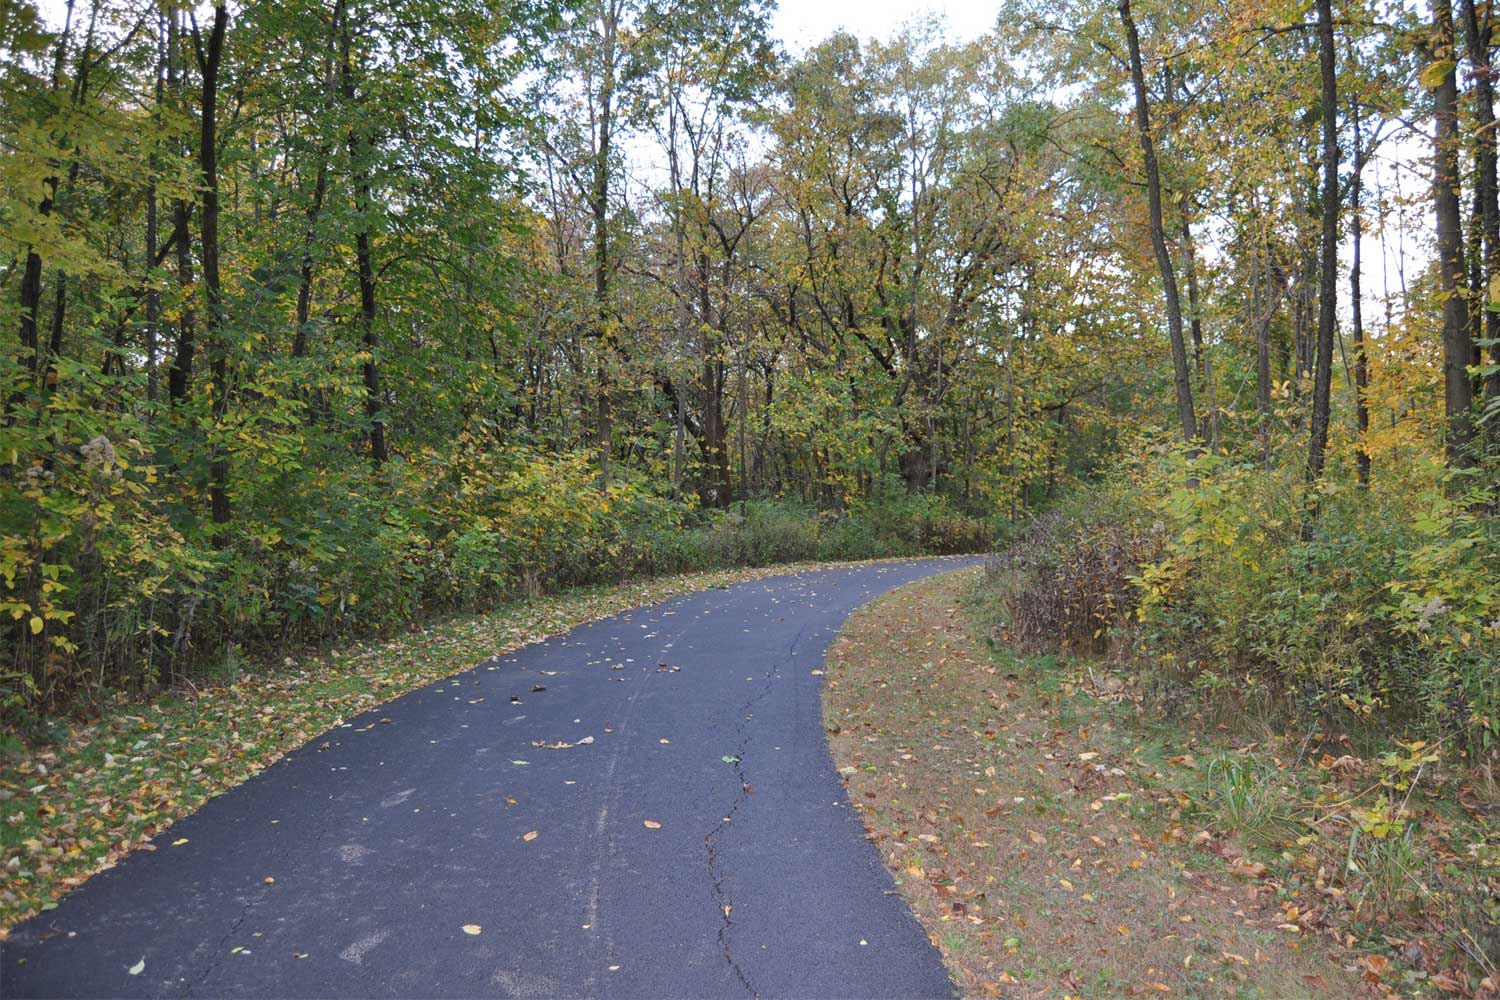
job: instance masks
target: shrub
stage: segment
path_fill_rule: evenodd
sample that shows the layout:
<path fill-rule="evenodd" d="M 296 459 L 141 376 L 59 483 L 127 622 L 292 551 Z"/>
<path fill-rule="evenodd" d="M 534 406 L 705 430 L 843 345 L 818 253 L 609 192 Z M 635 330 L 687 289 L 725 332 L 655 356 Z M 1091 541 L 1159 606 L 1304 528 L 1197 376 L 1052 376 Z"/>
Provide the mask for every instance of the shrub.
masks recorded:
<path fill-rule="evenodd" d="M 1165 535 L 1161 523 L 1148 523 L 1139 506 L 1124 504 L 1118 496 L 1103 493 L 1079 497 L 1039 516 L 1022 530 L 1013 543 L 989 561 L 986 576 L 990 589 L 999 600 L 1011 640 L 1030 650 L 1063 648 L 1084 652 L 1104 652 L 1133 614 L 1141 596 L 1132 582 L 1143 564 L 1153 561 L 1164 551 Z"/>
<path fill-rule="evenodd" d="M 1307 521 L 1302 469 L 1295 464 L 1267 469 L 1262 463 L 1206 453 L 1189 466 L 1180 451 L 1145 451 L 1100 487 L 1037 518 L 989 567 L 989 589 L 1013 638 L 1028 647 L 1100 651 L 1113 640 L 1145 668 L 1205 695 L 1230 690 L 1243 697 L 1260 693 L 1313 721 L 1356 718 L 1435 739 L 1452 736 L 1476 755 L 1495 753 L 1500 730 L 1500 583 L 1500 520 L 1483 512 L 1492 498 L 1482 490 L 1456 496 L 1436 465 L 1380 488 L 1328 488 L 1319 498 L 1317 521 Z"/>
<path fill-rule="evenodd" d="M 592 455 L 495 446 L 492 438 L 464 432 L 450 449 L 422 451 L 373 468 L 297 455 L 261 456 L 255 470 L 235 469 L 235 530 L 223 536 L 189 509 L 204 509 L 185 460 L 169 485 L 159 457 L 132 439 L 110 440 L 92 413 L 76 412 L 79 445 L 0 483 L 0 609 L 11 624 L 10 657 L 0 663 L 0 710 L 7 718 L 120 689 L 135 691 L 193 676 L 218 680 L 286 647 L 397 627 L 423 614 L 474 608 L 569 586 L 610 583 L 644 575 L 801 561 L 971 551 L 988 547 L 988 523 L 955 511 L 947 501 L 890 490 L 841 512 L 821 512 L 798 499 L 751 499 L 725 511 L 705 511 L 657 492 L 643 475 L 623 468 L 601 490 Z M 20 442 L 17 450 L 49 448 L 50 442 Z M 20 422 L 6 430 L 12 440 L 28 432 Z"/>

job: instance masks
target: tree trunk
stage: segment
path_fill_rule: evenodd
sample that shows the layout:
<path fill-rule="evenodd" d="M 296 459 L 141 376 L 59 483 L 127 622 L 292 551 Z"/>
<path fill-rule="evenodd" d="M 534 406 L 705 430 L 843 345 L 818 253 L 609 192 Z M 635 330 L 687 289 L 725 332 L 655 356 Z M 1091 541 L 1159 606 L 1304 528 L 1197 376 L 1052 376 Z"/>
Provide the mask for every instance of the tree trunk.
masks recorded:
<path fill-rule="evenodd" d="M 1492 12 L 1488 5 L 1482 22 L 1474 0 L 1463 0 L 1470 60 L 1475 78 L 1474 105 L 1475 122 L 1474 135 L 1476 167 L 1476 201 L 1480 209 L 1483 240 L 1482 269 L 1477 302 L 1484 303 L 1483 339 L 1489 343 L 1490 361 L 1496 368 L 1485 380 L 1483 388 L 1487 407 L 1500 401 L 1500 311 L 1495 310 L 1489 286 L 1500 273 L 1500 183 L 1497 179 L 1497 147 L 1493 69 L 1491 62 Z M 1493 448 L 1500 444 L 1500 426 L 1492 426 L 1489 435 Z"/>
<path fill-rule="evenodd" d="M 1472 385 L 1468 370 L 1472 355 L 1466 288 L 1459 186 L 1456 73 L 1454 63 L 1454 33 L 1450 0 L 1433 0 L 1435 43 L 1432 64 L 1444 67 L 1434 94 L 1434 195 L 1440 288 L 1444 304 L 1443 319 L 1444 375 L 1447 431 L 1446 450 L 1450 466 L 1465 467 L 1472 463 L 1469 447 L 1472 437 Z"/>
<path fill-rule="evenodd" d="M 47 353 L 47 364 L 43 383 L 45 388 L 55 381 L 55 365 L 62 352 L 67 301 L 68 273 L 62 268 L 58 268 L 55 277 L 54 302 Z M 79 55 L 77 71 L 70 99 L 71 106 L 76 109 L 87 99 L 90 73 L 93 61 L 93 48 L 100 4 L 96 1 L 92 7 L 83 47 Z M 67 181 L 63 191 L 71 191 L 77 182 L 81 164 L 76 148 L 68 166 Z M 55 199 L 58 187 L 53 179 L 53 195 Z"/>
<path fill-rule="evenodd" d="M 177 340 L 168 379 L 168 396 L 173 403 L 185 399 L 192 379 L 195 351 L 196 315 L 193 307 L 192 288 L 194 282 L 191 249 L 192 244 L 189 230 L 192 210 L 191 203 L 185 199 L 177 199 L 173 207 L 173 237 L 176 248 L 177 279 L 180 297 Z M 179 65 L 181 41 L 181 12 L 173 6 L 168 12 L 168 43 L 167 72 L 168 88 L 176 98 L 177 107 L 181 108 L 181 90 L 184 83 Z"/>
<path fill-rule="evenodd" d="M 1127 37 L 1138 135 L 1143 157 L 1148 194 L 1151 239 L 1164 287 L 1179 420 L 1184 438 L 1190 444 L 1196 441 L 1198 434 L 1184 334 L 1181 305 L 1170 252 L 1165 237 L 1160 177 L 1151 130 L 1149 104 L 1144 79 L 1138 31 L 1131 13 L 1130 0 L 1120 0 L 1119 10 Z"/>
<path fill-rule="evenodd" d="M 144 254 L 145 318 L 144 340 L 145 340 L 148 401 L 154 403 L 159 394 L 158 351 L 158 330 L 161 295 L 152 274 L 156 267 L 156 257 L 159 232 L 157 173 L 160 165 L 154 138 L 150 159 L 150 178 L 146 198 L 146 225 Z M 154 91 L 155 108 L 153 127 L 160 129 L 164 92 L 163 79 L 166 49 L 164 18 L 158 13 L 157 22 L 157 56 Z"/>
<path fill-rule="evenodd" d="M 1367 486 L 1370 478 L 1371 460 L 1366 443 L 1369 427 L 1368 393 L 1369 373 L 1362 318 L 1361 260 L 1362 222 L 1362 175 L 1367 151 L 1363 148 L 1359 104 L 1351 101 L 1353 117 L 1353 168 L 1350 191 L 1352 255 L 1350 279 L 1351 319 L 1354 354 L 1356 429 L 1355 453 L 1357 480 L 1361 486 Z"/>
<path fill-rule="evenodd" d="M 227 4 L 222 0 L 214 9 L 214 20 L 205 53 L 201 58 L 202 84 L 199 162 L 203 186 L 200 232 L 204 285 L 210 335 L 210 363 L 214 395 L 212 409 L 215 429 L 222 433 L 228 412 L 228 343 L 219 266 L 219 214 L 216 119 L 219 75 L 228 17 Z M 217 525 L 229 524 L 232 515 L 228 492 L 229 464 L 225 446 L 216 442 L 210 447 L 210 492 L 212 521 Z"/>
<path fill-rule="evenodd" d="M 593 180 L 589 201 L 593 219 L 594 255 L 594 293 L 599 354 L 597 365 L 596 445 L 598 449 L 602 483 L 608 480 L 612 437 L 611 366 L 615 347 L 610 315 L 608 221 L 616 50 L 619 10 L 615 3 L 608 2 L 602 15 L 603 47 L 601 55 L 602 76 L 598 100 L 598 120 L 594 151 Z"/>
<path fill-rule="evenodd" d="M 308 208 L 305 223 L 302 260 L 299 277 L 292 356 L 296 358 L 306 357 L 309 349 L 308 338 L 317 228 L 327 191 L 328 161 L 332 151 L 331 143 L 326 140 L 319 145 L 312 201 Z M 324 70 L 327 106 L 331 109 L 334 104 L 334 76 L 332 64 L 334 51 L 343 30 L 345 0 L 336 0 L 333 10 L 328 53 L 325 57 Z"/>
<path fill-rule="evenodd" d="M 1316 483 L 1325 469 L 1330 416 L 1331 377 L 1336 318 L 1338 234 L 1340 197 L 1338 184 L 1337 83 L 1331 0 L 1316 0 L 1318 27 L 1322 112 L 1322 156 L 1323 180 L 1321 198 L 1321 269 L 1318 300 L 1318 318 L 1314 380 L 1307 476 L 1310 483 Z"/>
<path fill-rule="evenodd" d="M 1213 368 L 1204 339 L 1200 302 L 1200 296 L 1196 258 L 1196 248 L 1189 219 L 1184 209 L 1181 224 L 1182 252 L 1188 288 L 1189 318 L 1189 328 L 1200 389 L 1206 400 L 1206 415 L 1208 423 L 1208 437 L 1211 442 L 1217 441 L 1219 420 L 1218 408 L 1213 383 Z"/>
<path fill-rule="evenodd" d="M 44 263 L 34 246 L 28 244 L 19 291 L 19 339 L 23 365 L 34 379 L 41 368 L 42 352 L 38 329 L 38 316 L 42 292 L 42 279 Z M 63 69 L 71 36 L 75 0 L 68 0 L 63 28 L 56 41 L 50 85 L 50 90 L 55 93 L 61 86 Z M 50 216 L 54 208 L 59 181 L 54 174 L 43 181 L 43 194 L 37 206 L 37 214 L 42 217 Z M 19 394 L 7 402 L 8 412 L 19 400 Z"/>
<path fill-rule="evenodd" d="M 366 417 L 369 425 L 368 439 L 371 462 L 378 467 L 388 460 L 377 356 L 378 347 L 376 285 L 370 230 L 370 218 L 373 209 L 370 167 L 365 158 L 372 149 L 368 137 L 361 134 L 362 125 L 357 122 L 349 127 L 348 144 L 351 167 L 355 176 L 356 209 L 359 225 L 356 235 L 356 261 L 360 302 L 359 325 L 366 356 L 363 366 Z M 342 41 L 342 91 L 346 110 L 358 116 L 361 112 L 356 107 L 356 88 L 353 76 L 351 31 L 346 23 Z"/>

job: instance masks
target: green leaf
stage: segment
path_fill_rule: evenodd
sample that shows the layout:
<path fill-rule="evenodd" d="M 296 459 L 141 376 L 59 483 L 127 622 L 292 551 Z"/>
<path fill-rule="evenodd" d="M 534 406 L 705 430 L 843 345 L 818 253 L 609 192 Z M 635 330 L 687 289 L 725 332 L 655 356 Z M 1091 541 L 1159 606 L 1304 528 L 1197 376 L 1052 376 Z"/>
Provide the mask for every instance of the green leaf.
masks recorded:
<path fill-rule="evenodd" d="M 1425 89 L 1432 90 L 1442 85 L 1446 76 L 1454 71 L 1456 67 L 1456 62 L 1450 59 L 1437 61 L 1425 66 L 1420 75 L 1420 82 Z"/>

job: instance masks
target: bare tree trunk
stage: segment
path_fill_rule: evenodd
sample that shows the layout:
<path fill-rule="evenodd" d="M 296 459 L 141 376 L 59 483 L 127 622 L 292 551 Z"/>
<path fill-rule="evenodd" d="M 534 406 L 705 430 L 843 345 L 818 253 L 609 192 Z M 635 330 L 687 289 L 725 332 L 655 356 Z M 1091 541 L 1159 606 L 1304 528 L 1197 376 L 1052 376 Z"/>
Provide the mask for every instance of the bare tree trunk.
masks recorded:
<path fill-rule="evenodd" d="M 1369 428 L 1368 391 L 1369 380 L 1368 363 L 1362 318 L 1361 262 L 1362 222 L 1362 175 L 1367 153 L 1363 145 L 1358 101 L 1351 102 L 1353 110 L 1353 168 L 1350 191 L 1352 255 L 1350 279 L 1351 317 L 1354 357 L 1356 427 L 1355 451 L 1357 480 L 1360 485 L 1367 486 L 1370 479 L 1371 461 L 1366 442 Z"/>
<path fill-rule="evenodd" d="M 377 353 L 378 347 L 376 285 L 370 229 L 370 218 L 373 206 L 369 163 L 365 159 L 372 147 L 368 137 L 362 134 L 363 125 L 357 122 L 349 127 L 348 146 L 352 170 L 355 176 L 356 212 L 360 221 L 356 235 L 356 263 L 360 302 L 359 325 L 366 356 L 363 366 L 366 417 L 369 425 L 368 439 L 371 462 L 378 467 L 388 460 Z M 356 87 L 353 77 L 351 30 L 346 22 L 342 40 L 342 91 L 346 110 L 356 115 Z"/>
<path fill-rule="evenodd" d="M 1149 105 L 1144 79 L 1138 30 L 1131 13 L 1130 0 L 1120 0 L 1119 9 L 1128 42 L 1137 129 L 1144 162 L 1148 195 L 1151 238 L 1164 288 L 1178 412 L 1184 439 L 1191 444 L 1198 438 L 1198 428 L 1193 404 L 1191 380 L 1184 336 L 1181 304 L 1170 252 L 1165 237 L 1160 176 L 1151 129 Z"/>
<path fill-rule="evenodd" d="M 615 0 L 608 0 L 602 15 L 603 49 L 601 59 L 603 73 L 598 98 L 598 122 L 595 140 L 592 189 L 589 198 L 594 230 L 594 293 L 599 353 L 596 372 L 597 383 L 596 436 L 602 483 L 608 480 L 612 444 L 611 365 L 615 351 L 614 334 L 611 321 L 609 278 L 609 238 L 610 162 L 614 123 L 615 64 L 620 10 Z"/>
<path fill-rule="evenodd" d="M 180 297 L 177 340 L 168 379 L 168 393 L 170 401 L 177 402 L 185 399 L 192 379 L 195 351 L 196 319 L 192 296 L 193 276 L 191 235 L 189 231 L 192 207 L 188 199 L 177 199 L 173 207 L 173 236 L 176 249 L 177 278 Z M 180 110 L 182 105 L 181 92 L 184 83 L 180 67 L 182 23 L 180 10 L 174 6 L 168 12 L 167 84 Z"/>
<path fill-rule="evenodd" d="M 219 212 L 216 120 L 219 76 L 228 17 L 227 4 L 221 0 L 214 8 L 214 21 L 206 48 L 201 56 L 202 88 L 199 163 L 204 188 L 200 224 L 205 297 L 209 316 L 211 373 L 214 393 L 212 408 L 215 427 L 222 430 L 228 413 L 228 342 L 219 267 Z M 212 522 L 219 525 L 230 523 L 232 515 L 228 491 L 229 469 L 228 457 L 222 444 L 214 444 L 210 450 L 210 490 Z"/>
<path fill-rule="evenodd" d="M 154 140 L 149 160 L 151 173 L 147 192 L 144 266 L 145 298 L 145 339 L 148 402 L 155 402 L 159 393 L 158 350 L 158 332 L 161 296 L 151 272 L 155 270 L 159 231 L 157 173 L 159 166 L 158 148 Z M 154 91 L 155 109 L 152 123 L 159 129 L 164 95 L 164 76 L 166 53 L 166 33 L 164 16 L 157 14 L 157 56 Z"/>
<path fill-rule="evenodd" d="M 1466 289 L 1459 186 L 1456 73 L 1454 63 L 1454 33 L 1450 0 L 1433 0 L 1435 37 L 1434 64 L 1444 68 L 1434 92 L 1434 194 L 1440 286 L 1444 302 L 1443 323 L 1445 410 L 1447 425 L 1446 453 L 1451 466 L 1465 467 L 1472 463 L 1469 447 L 1473 431 L 1471 418 L 1472 384 L 1468 371 L 1472 353 Z"/>
<path fill-rule="evenodd" d="M 1484 310 L 1483 339 L 1489 342 L 1490 361 L 1497 369 L 1485 378 L 1483 390 L 1487 407 L 1500 402 L 1500 312 L 1493 308 L 1489 286 L 1500 273 L 1500 182 L 1497 178 L 1497 143 L 1494 105 L 1495 93 L 1491 52 L 1493 7 L 1487 3 L 1482 20 L 1474 0 L 1463 0 L 1463 9 L 1467 25 L 1469 55 L 1475 77 L 1474 108 L 1475 120 L 1476 200 L 1480 209 L 1483 238 L 1482 279 L 1479 285 L 1479 301 L 1489 303 Z M 1500 426 L 1494 426 L 1489 433 L 1492 448 L 1500 451 Z"/>
<path fill-rule="evenodd" d="M 1320 479 L 1325 467 L 1330 417 L 1332 359 L 1336 320 L 1338 230 L 1340 201 L 1338 181 L 1337 82 L 1331 0 L 1316 0 L 1318 19 L 1319 54 L 1323 116 L 1322 129 L 1322 161 L 1323 173 L 1322 198 L 1321 266 L 1314 380 L 1307 476 L 1311 484 Z"/>

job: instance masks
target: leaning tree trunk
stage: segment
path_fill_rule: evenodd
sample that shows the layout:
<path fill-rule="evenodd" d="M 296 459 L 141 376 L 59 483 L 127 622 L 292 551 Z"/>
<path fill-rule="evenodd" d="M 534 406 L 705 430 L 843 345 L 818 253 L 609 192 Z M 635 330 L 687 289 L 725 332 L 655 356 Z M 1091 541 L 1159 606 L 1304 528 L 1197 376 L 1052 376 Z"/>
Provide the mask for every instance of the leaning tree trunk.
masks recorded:
<path fill-rule="evenodd" d="M 1143 158 L 1147 184 L 1151 240 L 1164 287 L 1178 414 L 1184 439 L 1191 444 L 1199 436 L 1193 403 L 1191 380 L 1185 342 L 1181 304 L 1170 252 L 1165 235 L 1160 176 L 1151 129 L 1149 104 L 1145 86 L 1138 30 L 1131 12 L 1130 0 L 1120 0 L 1119 9 L 1128 42 L 1138 136 Z"/>

